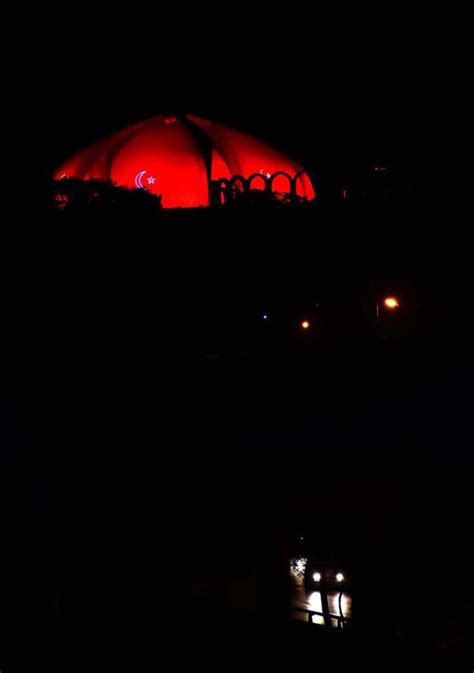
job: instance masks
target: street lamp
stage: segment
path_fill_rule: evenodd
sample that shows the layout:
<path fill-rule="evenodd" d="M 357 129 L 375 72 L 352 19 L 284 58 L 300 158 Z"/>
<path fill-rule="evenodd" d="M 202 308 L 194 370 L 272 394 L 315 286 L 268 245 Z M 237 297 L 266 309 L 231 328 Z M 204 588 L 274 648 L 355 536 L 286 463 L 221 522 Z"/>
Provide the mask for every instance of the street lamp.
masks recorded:
<path fill-rule="evenodd" d="M 303 330 L 308 330 L 310 327 L 311 326 L 309 321 L 308 320 L 304 320 L 302 321 L 301 321 L 300 325 Z"/>
<path fill-rule="evenodd" d="M 389 296 L 384 299 L 384 305 L 387 309 L 392 310 L 398 309 L 400 305 L 398 299 L 395 297 Z"/>
<path fill-rule="evenodd" d="M 376 323 L 378 328 L 380 322 L 380 315 L 381 305 L 384 310 L 392 312 L 400 308 L 400 303 L 399 299 L 395 296 L 391 295 L 387 295 L 381 299 L 377 296 L 376 301 Z"/>

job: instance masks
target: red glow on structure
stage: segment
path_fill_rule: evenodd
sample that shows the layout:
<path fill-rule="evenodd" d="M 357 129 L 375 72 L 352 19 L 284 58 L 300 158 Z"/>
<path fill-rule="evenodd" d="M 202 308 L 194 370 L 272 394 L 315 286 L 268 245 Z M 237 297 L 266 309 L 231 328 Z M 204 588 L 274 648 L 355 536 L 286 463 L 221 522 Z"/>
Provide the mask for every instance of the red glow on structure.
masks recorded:
<path fill-rule="evenodd" d="M 196 140 L 185 125 L 176 119 L 172 124 L 169 119 L 149 122 L 124 145 L 118 149 L 110 170 L 111 180 L 117 184 L 132 188 L 137 186 L 137 177 L 144 170 L 141 185 L 153 193 L 163 195 L 163 206 L 168 207 L 192 207 L 209 205 L 209 193 L 205 162 Z"/>
<path fill-rule="evenodd" d="M 255 190 L 264 191 L 266 188 L 266 180 L 267 176 L 262 174 L 256 174 L 250 179 L 249 183 L 250 182 L 249 186 L 251 190 Z"/>
<path fill-rule="evenodd" d="M 299 165 L 275 149 L 248 135 L 225 126 L 190 115 L 182 117 L 160 116 L 129 127 L 107 139 L 94 144 L 66 162 L 56 171 L 55 178 L 72 177 L 80 179 L 94 178 L 130 188 L 142 188 L 161 196 L 164 208 L 210 206 L 210 181 L 229 180 L 235 175 L 247 179 L 256 174 L 262 175 L 265 179 L 253 179 L 251 189 L 264 189 L 266 178 L 271 181 L 272 192 L 290 193 L 291 184 L 283 172 L 296 179 L 296 194 L 311 201 L 316 195 L 308 176 Z M 240 191 L 240 184 L 235 187 Z"/>
<path fill-rule="evenodd" d="M 213 147 L 212 151 L 211 162 L 211 180 L 230 179 L 232 176 L 228 167 L 224 159 L 216 147 Z"/>

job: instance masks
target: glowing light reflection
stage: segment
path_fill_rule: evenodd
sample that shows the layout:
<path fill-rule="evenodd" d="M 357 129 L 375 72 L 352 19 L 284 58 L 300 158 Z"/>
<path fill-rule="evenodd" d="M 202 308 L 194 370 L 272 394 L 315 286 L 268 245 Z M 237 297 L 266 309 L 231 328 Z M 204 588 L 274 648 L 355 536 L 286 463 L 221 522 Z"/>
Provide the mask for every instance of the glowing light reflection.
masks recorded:
<path fill-rule="evenodd" d="M 293 577 L 300 583 L 301 583 L 304 577 L 307 562 L 307 558 L 303 557 L 298 558 L 294 558 L 290 560 L 290 572 Z"/>

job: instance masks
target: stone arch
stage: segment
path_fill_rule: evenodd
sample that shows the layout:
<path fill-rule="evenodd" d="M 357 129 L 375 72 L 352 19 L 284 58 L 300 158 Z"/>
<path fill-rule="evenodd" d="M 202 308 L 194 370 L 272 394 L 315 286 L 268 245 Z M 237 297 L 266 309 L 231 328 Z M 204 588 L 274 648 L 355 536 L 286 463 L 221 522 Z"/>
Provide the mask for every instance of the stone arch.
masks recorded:
<path fill-rule="evenodd" d="M 229 187 L 229 182 L 226 178 L 222 178 L 214 182 L 215 188 L 215 192 L 217 199 L 217 203 L 220 205 L 225 205 L 227 198 L 227 194 Z"/>
<path fill-rule="evenodd" d="M 310 177 L 307 171 L 304 169 L 298 172 L 294 177 L 294 195 L 298 197 L 309 199 L 314 197 L 314 188 Z M 308 196 L 308 186 L 312 192 L 311 196 Z M 304 185 L 306 181 L 309 185 Z"/>
<path fill-rule="evenodd" d="M 269 191 L 271 188 L 269 183 L 269 179 L 264 175 L 260 173 L 254 173 L 248 177 L 248 184 L 249 190 L 255 189 L 261 191 Z M 258 180 L 262 182 L 262 187 L 255 186 L 255 182 Z"/>
<path fill-rule="evenodd" d="M 248 182 L 243 176 L 239 175 L 234 175 L 229 182 L 227 191 L 229 196 L 231 200 L 235 200 L 242 196 L 247 194 L 249 189 Z"/>
<path fill-rule="evenodd" d="M 287 173 L 283 171 L 277 171 L 269 177 L 270 188 L 273 193 L 280 192 L 291 194 L 294 182 L 292 177 Z"/>

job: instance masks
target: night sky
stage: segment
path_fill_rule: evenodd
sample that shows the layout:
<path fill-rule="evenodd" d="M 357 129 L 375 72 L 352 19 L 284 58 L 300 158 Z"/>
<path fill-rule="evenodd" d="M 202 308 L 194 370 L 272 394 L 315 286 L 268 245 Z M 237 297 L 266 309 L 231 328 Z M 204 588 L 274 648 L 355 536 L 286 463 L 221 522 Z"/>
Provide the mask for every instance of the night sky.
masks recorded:
<path fill-rule="evenodd" d="M 467 75 L 469 61 L 465 52 L 449 52 L 418 34 L 415 28 L 403 31 L 382 21 L 383 29 L 359 33 L 343 27 L 322 38 L 294 17 L 284 26 L 235 19 L 232 32 L 207 27 L 203 16 L 196 31 L 189 24 L 182 29 L 174 22 L 160 24 L 154 37 L 144 27 L 142 36 L 130 28 L 138 42 L 124 46 L 124 32 L 90 28 L 83 34 L 68 29 L 55 35 L 51 54 L 40 51 L 24 70 L 21 63 L 7 77 L 4 134 L 13 154 L 18 147 L 35 149 L 34 161 L 42 171 L 49 171 L 76 150 L 141 119 L 163 113 L 192 112 L 246 130 L 290 153 L 315 172 L 323 186 L 361 171 L 377 162 L 389 165 L 402 174 L 429 181 L 437 179 L 441 162 L 462 162 L 463 146 L 469 138 L 467 102 L 462 84 Z"/>

